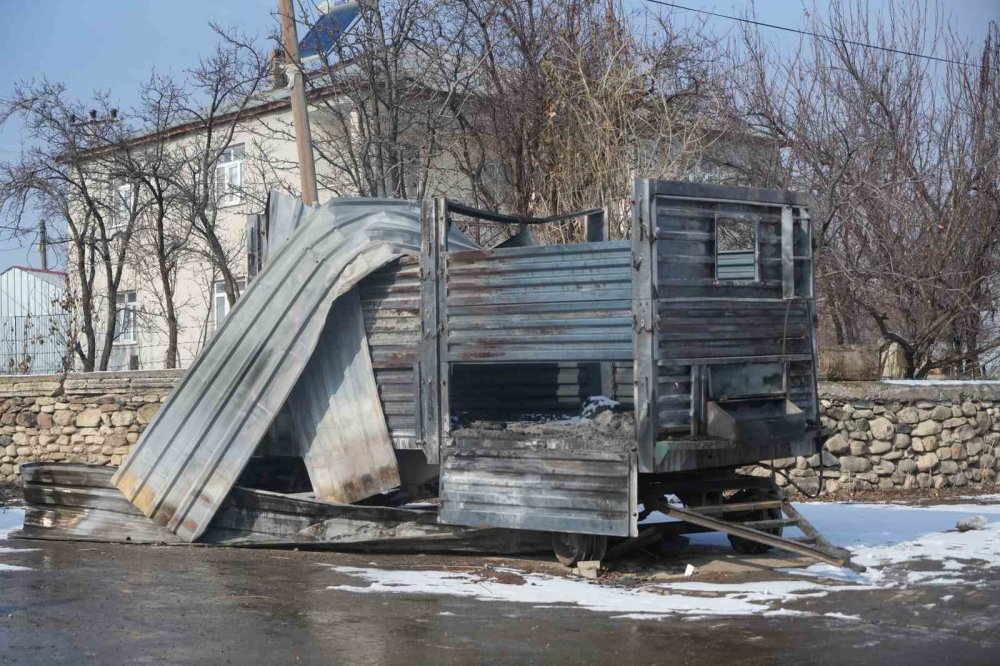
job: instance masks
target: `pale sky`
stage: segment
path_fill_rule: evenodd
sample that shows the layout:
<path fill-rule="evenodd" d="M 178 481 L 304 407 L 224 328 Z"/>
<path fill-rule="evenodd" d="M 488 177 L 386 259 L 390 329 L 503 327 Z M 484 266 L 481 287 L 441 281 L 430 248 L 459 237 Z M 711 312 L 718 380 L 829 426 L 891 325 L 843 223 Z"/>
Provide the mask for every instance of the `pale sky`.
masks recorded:
<path fill-rule="evenodd" d="M 154 70 L 177 74 L 197 62 L 198 56 L 210 52 L 216 40 L 208 22 L 235 27 L 262 40 L 275 29 L 276 0 L 51 0 L 31 2 L 20 0 L 0 0 L 5 37 L 0 42 L 0 62 L 5 63 L 0 78 L 0 99 L 10 94 L 15 81 L 42 77 L 66 83 L 73 97 L 87 98 L 94 90 L 109 90 L 123 108 L 129 106 L 140 83 Z M 961 36 L 981 43 L 990 20 L 1000 21 L 1000 0 L 944 0 L 943 5 Z M 801 27 L 802 3 L 798 0 L 758 0 L 756 4 L 758 20 L 790 27 Z M 33 238 L 14 239 L 0 238 L 0 271 L 17 264 L 39 265 Z M 677 4 L 729 14 L 741 14 L 752 0 L 678 0 Z M 19 128 L 13 125 L 0 129 L 0 160 L 15 158 L 21 138 Z M 735 27 L 731 20 L 709 19 L 711 30 L 724 34 Z M 792 34 L 763 29 L 764 37 L 783 42 L 799 39 Z M 873 8 L 882 5 L 881 0 L 872 0 Z"/>

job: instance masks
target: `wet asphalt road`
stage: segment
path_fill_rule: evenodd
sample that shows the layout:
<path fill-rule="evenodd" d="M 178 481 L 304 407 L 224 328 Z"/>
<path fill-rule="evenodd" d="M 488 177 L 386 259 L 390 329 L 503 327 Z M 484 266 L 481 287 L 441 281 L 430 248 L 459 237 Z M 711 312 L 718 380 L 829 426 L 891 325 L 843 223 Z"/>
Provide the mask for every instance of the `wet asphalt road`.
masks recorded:
<path fill-rule="evenodd" d="M 1000 580 L 981 580 L 978 586 L 842 594 L 798 605 L 809 610 L 860 614 L 866 621 L 855 622 L 826 618 L 750 618 L 627 620 L 576 608 L 538 608 L 523 604 L 409 594 L 355 594 L 326 587 L 356 581 L 330 570 L 330 564 L 398 567 L 421 559 L 382 556 L 183 547 L 157 547 L 8 540 L 2 546 L 33 551 L 4 554 L 3 562 L 32 568 L 28 571 L 0 571 L 0 663 L 369 664 L 571 663 L 619 666 L 625 664 L 1000 664 Z M 927 604 L 948 593 L 956 599 L 926 611 Z M 440 558 L 425 568 L 449 566 Z M 456 565 L 468 564 L 471 558 L 453 558 Z"/>

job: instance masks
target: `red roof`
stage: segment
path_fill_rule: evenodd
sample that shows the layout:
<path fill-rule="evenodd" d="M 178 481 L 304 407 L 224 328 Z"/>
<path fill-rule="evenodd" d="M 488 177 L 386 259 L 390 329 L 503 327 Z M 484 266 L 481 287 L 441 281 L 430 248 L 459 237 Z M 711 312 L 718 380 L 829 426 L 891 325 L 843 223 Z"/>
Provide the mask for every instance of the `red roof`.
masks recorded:
<path fill-rule="evenodd" d="M 66 277 L 66 272 L 47 270 L 27 266 L 15 265 L 10 268 L 14 268 L 29 272 L 60 276 L 61 277 Z"/>

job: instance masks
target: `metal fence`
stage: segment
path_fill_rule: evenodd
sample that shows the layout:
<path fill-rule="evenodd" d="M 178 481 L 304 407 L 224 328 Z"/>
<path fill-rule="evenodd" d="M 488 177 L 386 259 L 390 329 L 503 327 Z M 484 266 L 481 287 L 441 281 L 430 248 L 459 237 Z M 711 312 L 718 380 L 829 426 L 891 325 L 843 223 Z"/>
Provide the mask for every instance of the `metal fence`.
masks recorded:
<path fill-rule="evenodd" d="M 62 372 L 66 367 L 68 351 L 67 339 L 70 329 L 70 315 L 62 308 L 65 289 L 65 276 L 60 273 L 20 267 L 12 267 L 0 275 L 0 374 L 41 374 Z"/>

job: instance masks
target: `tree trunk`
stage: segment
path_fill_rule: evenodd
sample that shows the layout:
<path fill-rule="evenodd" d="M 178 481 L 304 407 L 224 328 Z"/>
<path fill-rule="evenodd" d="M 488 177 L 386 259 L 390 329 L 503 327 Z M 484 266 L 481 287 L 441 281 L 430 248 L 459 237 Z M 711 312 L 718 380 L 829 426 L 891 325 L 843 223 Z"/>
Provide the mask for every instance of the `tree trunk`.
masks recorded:
<path fill-rule="evenodd" d="M 82 317 L 82 327 L 86 349 L 82 348 L 77 342 L 75 346 L 83 366 L 83 371 L 92 372 L 95 368 L 96 344 L 96 335 L 93 323 L 93 296 L 90 282 L 88 276 L 87 264 L 88 260 L 85 243 L 78 240 L 76 244 L 77 262 L 77 271 L 80 282 L 80 295 L 81 301 L 79 311 Z"/>
<path fill-rule="evenodd" d="M 107 371 L 115 337 L 115 330 L 117 318 L 117 312 L 116 301 L 117 291 L 110 288 L 108 290 L 108 300 L 106 310 L 106 326 L 104 336 L 104 343 L 101 352 L 98 371 Z"/>
<path fill-rule="evenodd" d="M 168 330 L 168 343 L 166 351 L 164 364 L 166 369 L 174 369 L 177 367 L 178 345 L 178 320 L 174 300 L 174 296 L 170 280 L 169 271 L 161 260 L 161 267 L 160 272 L 164 296 L 166 312 L 166 318 Z"/>

